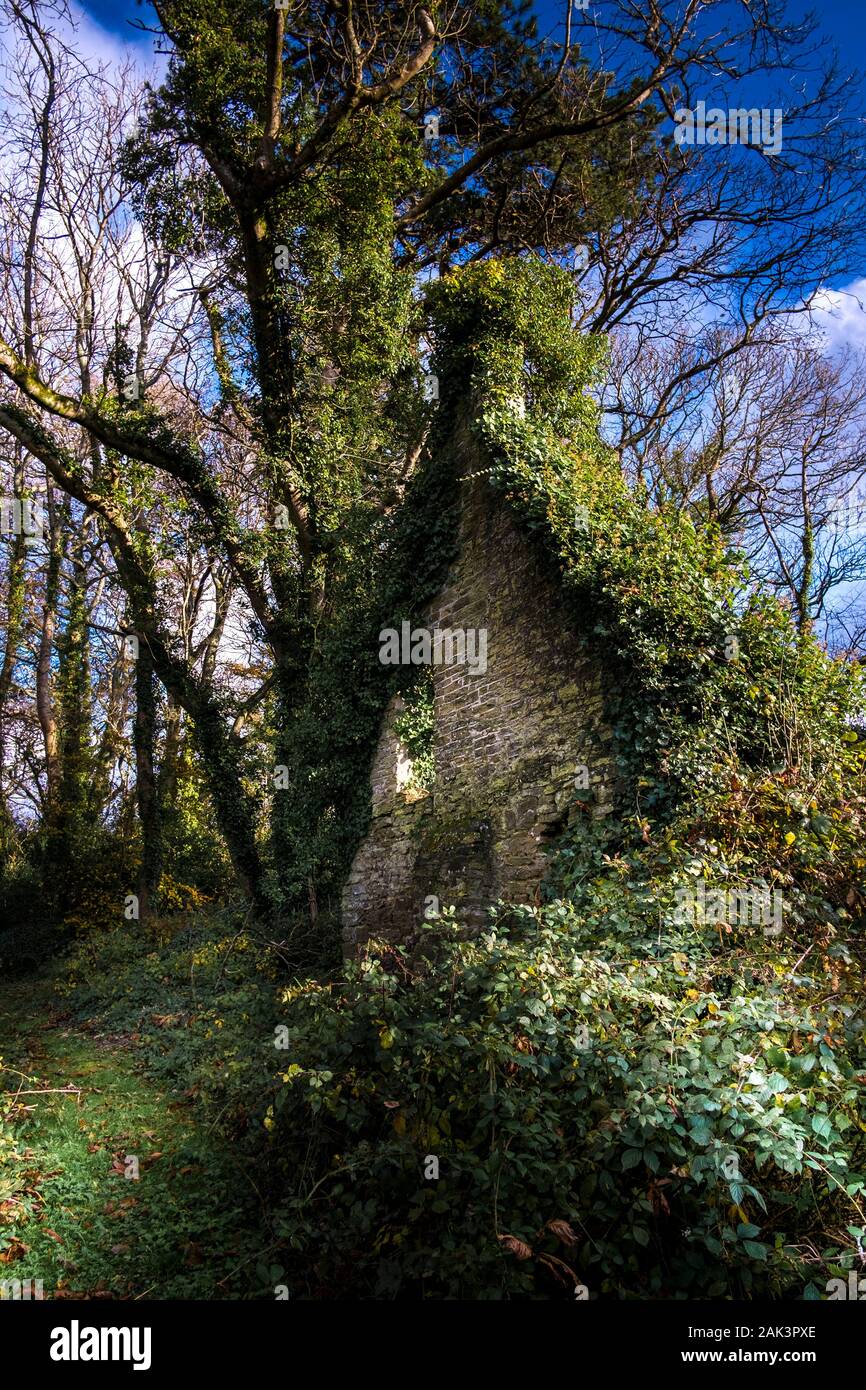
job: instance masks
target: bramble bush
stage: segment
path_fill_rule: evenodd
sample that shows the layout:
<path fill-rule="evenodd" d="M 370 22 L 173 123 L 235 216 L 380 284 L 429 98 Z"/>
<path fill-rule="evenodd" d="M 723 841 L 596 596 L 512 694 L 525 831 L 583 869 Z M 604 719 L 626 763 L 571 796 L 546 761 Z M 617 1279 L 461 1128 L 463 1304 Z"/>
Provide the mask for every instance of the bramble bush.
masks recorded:
<path fill-rule="evenodd" d="M 276 1218 L 289 1249 L 283 1273 L 287 1285 L 327 1296 L 486 1298 L 573 1295 L 580 1284 L 594 1297 L 798 1297 L 823 1285 L 826 1270 L 851 1268 L 864 1233 L 866 1134 L 864 1018 L 826 989 L 825 969 L 841 967 L 843 950 L 805 968 L 790 949 L 718 944 L 711 933 L 686 933 L 657 947 L 659 901 L 636 880 L 613 901 L 594 888 L 583 914 L 561 899 L 536 910 L 501 907 L 477 939 L 467 940 L 452 920 L 432 924 L 424 957 L 410 960 L 403 951 L 376 946 L 338 982 L 304 984 L 285 993 L 286 1065 L 268 1117 L 275 1167 L 290 1194 Z M 439 1178 L 424 1178 L 430 1156 L 439 1159 Z"/>
<path fill-rule="evenodd" d="M 331 979 L 307 979 L 280 990 L 273 953 L 222 915 L 205 912 L 168 942 L 136 929 L 77 942 L 62 991 L 75 1010 L 131 1035 L 150 1073 L 192 1101 L 241 1147 L 269 1209 L 272 1234 L 250 1279 L 261 1297 L 284 1282 L 295 1297 L 572 1298 L 581 1284 L 592 1298 L 820 1297 L 828 1279 L 855 1267 L 864 1234 L 866 1037 L 855 982 L 862 967 L 842 930 L 826 932 L 807 956 L 796 934 L 780 943 L 750 926 L 728 932 L 675 924 L 674 885 L 704 861 L 687 857 L 661 888 L 638 859 L 608 856 L 590 828 L 581 852 L 593 870 L 571 893 L 535 909 L 498 906 L 482 934 L 467 940 L 450 912 L 425 928 L 420 953 L 377 944 Z"/>

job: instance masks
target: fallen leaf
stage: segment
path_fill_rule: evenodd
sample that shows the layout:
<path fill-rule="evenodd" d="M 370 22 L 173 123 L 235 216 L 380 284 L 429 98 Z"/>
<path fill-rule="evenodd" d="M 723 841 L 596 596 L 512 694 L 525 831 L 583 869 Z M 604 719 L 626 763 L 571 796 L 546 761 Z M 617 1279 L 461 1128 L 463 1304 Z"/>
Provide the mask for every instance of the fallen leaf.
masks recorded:
<path fill-rule="evenodd" d="M 23 1243 L 14 1239 L 4 1251 L 0 1251 L 0 1263 L 8 1264 L 27 1253 L 30 1248 Z"/>

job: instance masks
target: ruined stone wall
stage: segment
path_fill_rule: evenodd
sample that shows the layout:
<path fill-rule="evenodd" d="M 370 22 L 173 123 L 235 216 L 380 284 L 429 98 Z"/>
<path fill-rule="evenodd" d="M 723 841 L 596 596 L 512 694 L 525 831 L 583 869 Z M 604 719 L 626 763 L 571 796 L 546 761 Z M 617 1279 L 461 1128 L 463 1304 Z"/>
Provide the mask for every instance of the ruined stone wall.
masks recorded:
<path fill-rule="evenodd" d="M 544 847 L 573 814 L 581 814 L 575 780 L 584 765 L 589 773 L 592 814 L 601 815 L 611 810 L 612 782 L 608 734 L 602 719 L 602 674 L 581 651 L 573 615 L 567 614 L 557 582 L 483 475 L 466 478 L 457 556 L 443 588 L 419 626 L 487 630 L 486 671 L 474 670 L 471 663 L 433 665 L 435 788 L 421 796 L 407 785 L 407 759 L 394 729 L 397 705 L 389 706 L 372 770 L 372 816 L 370 829 L 355 858 L 342 900 L 346 947 L 350 951 L 370 935 L 399 939 L 416 930 L 428 899 L 456 904 L 469 927 L 481 925 L 488 904 L 500 898 L 519 903 L 535 902 L 545 866 Z"/>
<path fill-rule="evenodd" d="M 419 828 L 431 801 L 429 795 L 420 795 L 407 785 L 407 774 L 411 765 L 394 727 L 402 703 L 398 697 L 388 705 L 371 771 L 371 822 L 369 832 L 358 849 L 343 893 L 342 910 L 344 937 L 349 950 L 371 934 L 395 941 L 406 935 L 412 922 L 419 918 L 414 878 Z"/>

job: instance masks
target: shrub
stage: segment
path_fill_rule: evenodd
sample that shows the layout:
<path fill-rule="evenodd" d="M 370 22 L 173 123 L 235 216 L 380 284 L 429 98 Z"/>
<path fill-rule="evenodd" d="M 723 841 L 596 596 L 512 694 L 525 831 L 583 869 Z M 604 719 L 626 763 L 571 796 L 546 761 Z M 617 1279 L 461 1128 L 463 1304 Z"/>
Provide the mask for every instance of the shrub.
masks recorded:
<path fill-rule="evenodd" d="M 573 1293 L 582 1284 L 592 1297 L 800 1297 L 822 1268 L 850 1268 L 864 1234 L 864 1022 L 855 1008 L 825 991 L 825 964 L 839 973 L 845 954 L 828 952 L 788 982 L 794 952 L 718 944 L 712 933 L 686 932 L 656 948 L 660 900 L 634 882 L 582 916 L 561 900 L 539 910 L 503 908 L 479 938 L 467 941 L 447 919 L 431 928 L 429 955 L 413 962 L 399 949 L 375 947 L 337 983 L 306 983 L 285 992 L 286 1063 L 267 1118 L 276 1170 L 290 1191 L 276 1222 L 286 1242 L 285 1283 L 325 1296 L 492 1298 Z M 437 1158 L 439 1178 L 424 1176 Z"/>

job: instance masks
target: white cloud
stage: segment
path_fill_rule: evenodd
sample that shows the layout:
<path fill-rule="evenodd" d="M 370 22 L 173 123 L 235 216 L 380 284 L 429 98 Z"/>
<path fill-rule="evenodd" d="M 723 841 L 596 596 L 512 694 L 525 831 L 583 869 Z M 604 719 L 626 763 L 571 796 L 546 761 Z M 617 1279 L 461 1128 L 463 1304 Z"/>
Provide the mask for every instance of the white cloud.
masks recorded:
<path fill-rule="evenodd" d="M 70 0 L 69 9 L 71 21 L 58 22 L 54 27 L 54 32 L 68 43 L 69 47 L 86 62 L 114 68 L 133 61 L 151 81 L 159 80 L 165 72 L 166 60 L 164 55 L 154 53 L 155 36 L 129 27 L 128 37 L 119 35 L 104 28 L 81 5 Z"/>
<path fill-rule="evenodd" d="M 855 349 L 866 349 L 866 277 L 861 277 L 838 289 L 821 288 L 813 300 L 812 323 L 821 336 L 828 351 L 848 347 Z"/>

